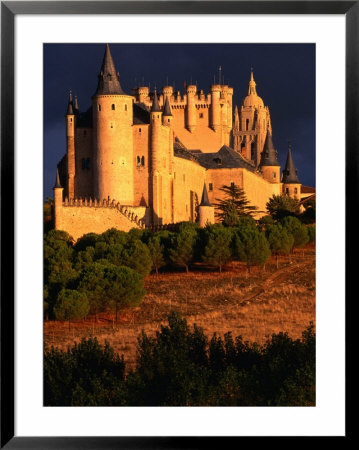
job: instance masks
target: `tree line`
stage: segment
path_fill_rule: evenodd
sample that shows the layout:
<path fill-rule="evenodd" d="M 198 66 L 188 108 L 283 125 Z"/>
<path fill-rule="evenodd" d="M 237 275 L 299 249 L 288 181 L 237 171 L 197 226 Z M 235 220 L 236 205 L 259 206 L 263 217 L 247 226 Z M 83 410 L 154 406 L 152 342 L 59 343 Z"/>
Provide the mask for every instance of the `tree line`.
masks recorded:
<path fill-rule="evenodd" d="M 69 234 L 60 230 L 50 230 L 44 236 L 44 313 L 46 319 L 67 320 L 70 328 L 71 320 L 84 318 L 91 313 L 97 322 L 98 313 L 112 309 L 115 322 L 122 307 L 139 305 L 145 293 L 143 279 L 153 271 L 157 273 L 161 268 L 173 266 L 183 267 L 187 273 L 193 263 L 203 263 L 221 272 L 223 267 L 231 261 L 236 260 L 244 262 L 249 273 L 253 266 L 264 265 L 272 254 L 276 256 L 277 268 L 279 255 L 290 255 L 296 248 L 300 248 L 315 240 L 315 224 L 305 225 L 293 211 L 299 205 L 296 201 L 285 196 L 274 196 L 268 203 L 267 207 L 270 214 L 256 221 L 252 216 L 256 208 L 249 206 L 244 194 L 236 185 L 223 187 L 227 197 L 215 207 L 221 223 L 209 224 L 204 228 L 199 228 L 198 224 L 193 222 L 184 222 L 178 225 L 178 231 L 163 230 L 155 232 L 145 229 L 132 229 L 128 233 L 115 229 L 110 229 L 101 234 L 91 233 L 85 234 L 75 242 Z M 287 209 L 284 215 L 283 203 Z"/>
<path fill-rule="evenodd" d="M 143 333 L 139 336 L 136 368 L 125 375 L 125 363 L 123 357 L 119 357 L 107 342 L 102 347 L 96 338 L 84 339 L 66 352 L 53 348 L 44 350 L 44 402 L 46 406 L 315 406 L 315 333 L 311 324 L 303 333 L 301 339 L 292 339 L 285 333 L 273 334 L 264 345 L 243 341 L 241 336 L 233 338 L 230 332 L 221 337 L 214 334 L 210 340 L 196 324 L 191 329 L 178 313 L 173 312 L 168 316 L 168 325 L 163 325 L 153 338 Z"/>

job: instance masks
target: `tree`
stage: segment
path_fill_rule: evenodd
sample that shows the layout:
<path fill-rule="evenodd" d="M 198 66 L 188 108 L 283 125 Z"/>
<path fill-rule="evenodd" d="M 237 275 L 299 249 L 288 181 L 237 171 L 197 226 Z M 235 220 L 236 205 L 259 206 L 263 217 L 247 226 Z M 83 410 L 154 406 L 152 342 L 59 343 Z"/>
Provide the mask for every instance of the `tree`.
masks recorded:
<path fill-rule="evenodd" d="M 123 307 L 132 306 L 137 306 L 141 303 L 142 299 L 146 292 L 144 286 L 142 276 L 134 270 L 128 267 L 109 264 L 109 265 L 105 267 L 104 272 L 105 289 L 104 290 L 106 297 L 115 308 L 115 321 L 117 324 L 118 318 L 118 309 Z"/>
<path fill-rule="evenodd" d="M 231 249 L 232 233 L 230 229 L 225 227 L 219 223 L 214 225 L 205 227 L 206 240 L 206 244 L 204 249 L 204 253 L 202 257 L 203 261 L 208 263 L 214 266 L 219 268 L 220 274 L 222 271 L 222 266 L 230 260 L 231 256 Z"/>
<path fill-rule="evenodd" d="M 160 236 L 156 235 L 152 235 L 149 239 L 147 244 L 152 262 L 153 267 L 155 268 L 156 274 L 158 274 L 158 269 L 165 265 L 164 254 L 164 247 L 165 246 L 161 245 L 161 241 Z"/>
<path fill-rule="evenodd" d="M 287 232 L 293 235 L 294 241 L 292 249 L 297 248 L 304 247 L 308 243 L 309 239 L 307 227 L 300 222 L 300 220 L 295 217 L 288 216 L 283 219 L 282 222 L 283 227 L 285 228 Z"/>
<path fill-rule="evenodd" d="M 276 195 L 274 194 L 269 200 L 266 205 L 268 213 L 274 217 L 274 219 L 279 220 L 287 216 L 293 216 L 300 213 L 300 208 L 299 201 L 290 197 L 287 195 Z"/>
<path fill-rule="evenodd" d="M 173 263 L 177 264 L 186 268 L 187 274 L 189 270 L 189 263 L 193 260 L 195 247 L 197 236 L 197 230 L 198 226 L 194 223 L 182 223 L 179 228 L 179 232 L 172 234 L 171 247 L 169 253 L 170 259 Z"/>
<path fill-rule="evenodd" d="M 57 300 L 56 304 L 54 307 L 54 313 L 57 320 L 67 320 L 69 325 L 69 331 L 70 327 L 71 320 L 85 318 L 89 311 L 89 304 L 88 300 L 86 296 L 83 292 L 79 292 L 75 290 L 67 289 L 62 289 L 59 294 Z"/>
<path fill-rule="evenodd" d="M 278 254 L 289 254 L 293 246 L 294 241 L 294 237 L 289 233 L 288 233 L 286 229 L 281 226 L 283 225 L 279 224 L 270 225 L 266 230 L 266 234 L 272 253 L 276 255 L 276 266 L 278 270 Z"/>
<path fill-rule="evenodd" d="M 240 261 L 246 262 L 248 271 L 249 274 L 251 266 L 265 264 L 271 254 L 269 244 L 264 234 L 256 229 L 248 228 L 234 228 L 234 252 Z"/>
<path fill-rule="evenodd" d="M 258 209 L 256 206 L 251 206 L 249 201 L 247 199 L 244 190 L 242 189 L 233 182 L 230 186 L 224 185 L 219 189 L 224 193 L 224 199 L 216 199 L 217 203 L 214 205 L 216 209 L 216 216 L 227 226 L 235 226 L 239 218 L 245 216 L 252 216 L 254 212 Z"/>
<path fill-rule="evenodd" d="M 307 226 L 308 235 L 309 239 L 309 242 L 315 242 L 316 238 L 316 225 L 315 224 Z"/>
<path fill-rule="evenodd" d="M 137 272 L 143 276 L 147 276 L 151 272 L 152 266 L 152 261 L 149 249 L 144 243 L 139 240 L 134 239 L 130 239 L 123 247 L 120 256 L 121 265 L 127 266 L 133 269 Z"/>

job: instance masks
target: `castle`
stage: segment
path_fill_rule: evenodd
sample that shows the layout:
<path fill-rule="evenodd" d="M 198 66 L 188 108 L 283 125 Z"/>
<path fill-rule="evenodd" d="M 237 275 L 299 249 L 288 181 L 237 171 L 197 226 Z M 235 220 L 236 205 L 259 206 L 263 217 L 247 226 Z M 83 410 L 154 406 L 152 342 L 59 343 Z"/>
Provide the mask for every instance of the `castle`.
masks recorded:
<path fill-rule="evenodd" d="M 233 88 L 222 83 L 221 76 L 218 84 L 211 85 L 208 95 L 194 85 L 187 85 L 183 96 L 171 86 L 163 86 L 162 93 L 152 92 L 145 86 L 134 88 L 129 95 L 122 89 L 109 46 L 106 46 L 96 91 L 92 98 L 92 107 L 84 113 L 80 112 L 77 99 L 70 93 L 66 117 L 67 152 L 58 165 L 54 196 L 54 209 L 55 229 L 65 230 L 76 239 L 88 232 L 101 233 L 112 227 L 127 231 L 134 227 L 154 227 L 184 221 L 198 221 L 200 226 L 215 222 L 214 205 L 223 195 L 219 188 L 234 183 L 243 189 L 250 204 L 257 207 L 259 216 L 265 214 L 267 202 L 272 195 L 286 194 L 297 199 L 301 199 L 301 187 L 289 148 L 285 169 L 282 174 L 273 143 L 269 109 L 257 93 L 253 70 L 250 77 L 248 92 L 240 108 L 235 107 L 234 120 L 232 104 Z"/>

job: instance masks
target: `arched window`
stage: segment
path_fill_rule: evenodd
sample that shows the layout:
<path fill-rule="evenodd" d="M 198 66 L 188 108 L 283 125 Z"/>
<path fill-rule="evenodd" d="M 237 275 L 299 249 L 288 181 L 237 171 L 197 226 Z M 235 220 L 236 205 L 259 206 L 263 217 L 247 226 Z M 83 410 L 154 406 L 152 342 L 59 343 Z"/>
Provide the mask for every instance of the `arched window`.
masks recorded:
<path fill-rule="evenodd" d="M 139 133 L 141 133 L 141 128 L 139 128 Z"/>
<path fill-rule="evenodd" d="M 141 158 L 141 165 L 144 166 L 145 166 L 145 158 L 143 155 Z"/>
<path fill-rule="evenodd" d="M 248 131 L 249 127 L 249 119 L 246 119 L 246 131 Z"/>
<path fill-rule="evenodd" d="M 137 166 L 140 166 L 141 164 L 141 160 L 140 156 L 137 156 Z"/>
<path fill-rule="evenodd" d="M 113 109 L 111 110 L 115 110 L 115 104 L 112 104 L 111 108 Z"/>
<path fill-rule="evenodd" d="M 99 103 L 98 107 L 98 111 L 101 111 L 101 105 Z"/>
<path fill-rule="evenodd" d="M 251 144 L 251 159 L 254 160 L 255 158 L 255 144 L 253 141 Z"/>

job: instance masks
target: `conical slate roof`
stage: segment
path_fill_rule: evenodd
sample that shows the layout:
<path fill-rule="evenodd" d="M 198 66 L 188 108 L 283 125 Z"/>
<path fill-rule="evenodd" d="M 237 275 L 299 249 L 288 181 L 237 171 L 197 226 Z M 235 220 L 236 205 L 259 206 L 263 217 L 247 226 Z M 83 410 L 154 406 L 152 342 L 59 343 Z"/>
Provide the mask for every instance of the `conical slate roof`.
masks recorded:
<path fill-rule="evenodd" d="M 299 183 L 299 181 L 297 175 L 297 171 L 294 165 L 294 164 L 291 151 L 291 146 L 289 146 L 287 158 L 285 168 L 283 172 L 282 178 L 282 182 L 285 183 Z"/>
<path fill-rule="evenodd" d="M 156 89 L 154 92 L 153 104 L 152 102 L 151 112 L 161 112 L 161 109 L 158 102 L 158 99 Z"/>
<path fill-rule="evenodd" d="M 73 115 L 74 113 L 73 106 L 73 102 L 72 93 L 70 90 L 69 96 L 68 105 L 66 114 L 69 115 Z"/>
<path fill-rule="evenodd" d="M 116 70 L 111 53 L 110 48 L 108 44 L 106 44 L 106 47 L 101 68 L 98 78 L 99 79 L 97 88 L 96 95 L 126 95 L 121 86 L 119 80 L 119 76 Z"/>
<path fill-rule="evenodd" d="M 210 202 L 209 202 L 207 190 L 205 182 L 204 184 L 202 196 L 201 203 L 199 206 L 212 206 Z"/>
<path fill-rule="evenodd" d="M 168 96 L 166 96 L 166 99 L 163 112 L 163 116 L 172 116 L 172 114 L 170 104 L 168 98 Z"/>
<path fill-rule="evenodd" d="M 261 154 L 261 157 L 260 166 L 280 166 L 280 165 L 277 158 L 277 152 L 274 148 L 273 142 L 271 134 L 267 130 L 267 134 L 263 150 Z"/>
<path fill-rule="evenodd" d="M 54 188 L 62 188 L 60 181 L 59 171 L 57 167 L 56 182 Z"/>

